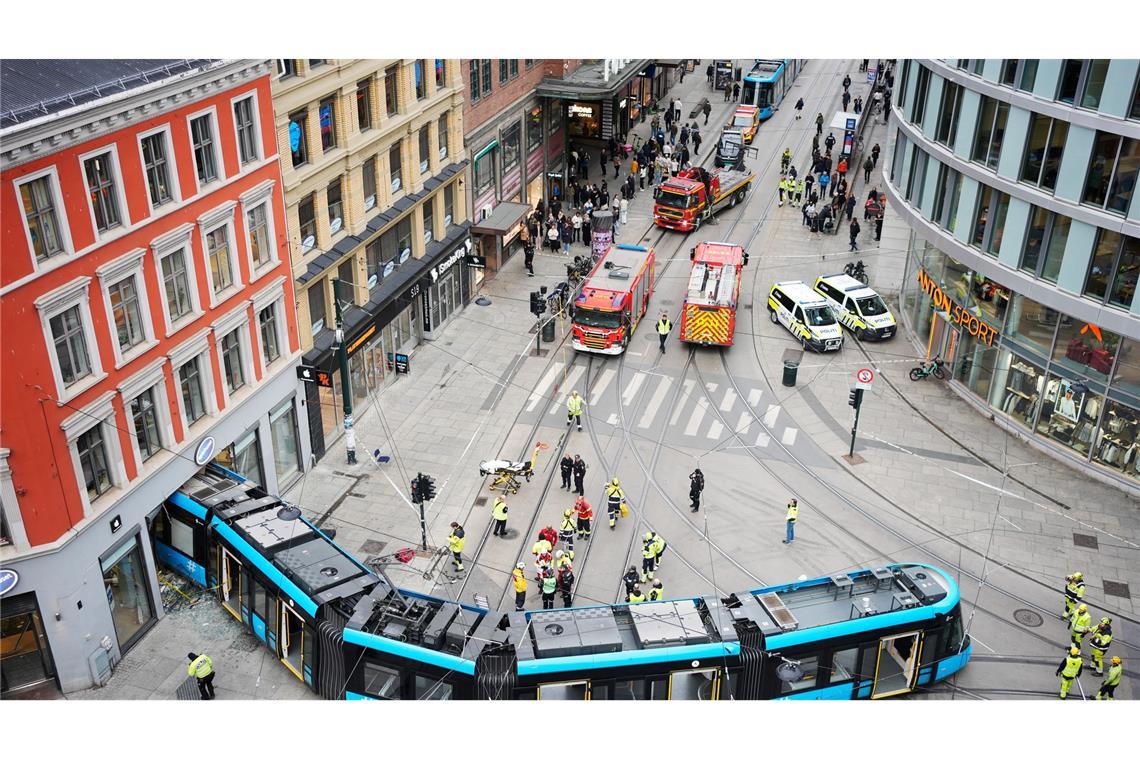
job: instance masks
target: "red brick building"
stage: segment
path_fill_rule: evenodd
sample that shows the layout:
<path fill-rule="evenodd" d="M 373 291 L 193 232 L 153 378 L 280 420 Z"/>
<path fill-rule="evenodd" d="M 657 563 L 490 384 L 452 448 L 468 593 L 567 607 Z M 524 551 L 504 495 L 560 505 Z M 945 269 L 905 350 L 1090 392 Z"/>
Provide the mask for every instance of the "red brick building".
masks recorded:
<path fill-rule="evenodd" d="M 17 61 L 0 62 L 0 211 L 0 317 L 4 334 L 0 397 L 0 505 L 3 511 L 2 565 L 19 579 L 5 594 L 3 615 L 23 617 L 37 650 L 28 669 L 5 666 L 5 690 L 53 680 L 66 692 L 96 683 L 161 614 L 149 529 L 165 498 L 212 458 L 277 492 L 301 475 L 308 441 L 297 393 L 298 336 L 267 61 Z"/>

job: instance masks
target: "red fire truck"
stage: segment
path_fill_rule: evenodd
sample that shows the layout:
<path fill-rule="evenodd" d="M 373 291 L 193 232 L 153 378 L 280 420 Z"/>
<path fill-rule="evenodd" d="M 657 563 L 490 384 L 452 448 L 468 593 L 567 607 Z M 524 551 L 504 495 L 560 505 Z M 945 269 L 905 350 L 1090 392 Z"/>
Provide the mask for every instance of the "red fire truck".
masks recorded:
<path fill-rule="evenodd" d="M 756 174 L 747 170 L 716 169 L 711 173 L 700 167 L 694 167 L 662 182 L 655 192 L 654 219 L 656 225 L 686 232 L 697 229 L 702 221 L 723 208 L 731 207 L 743 201 Z"/>
<path fill-rule="evenodd" d="M 747 264 L 748 255 L 740 245 L 720 242 L 703 242 L 693 249 L 691 256 L 693 262 L 687 289 L 682 306 L 679 337 L 683 341 L 707 345 L 731 346 L 733 341 L 743 266 Z"/>
<path fill-rule="evenodd" d="M 632 334 L 644 315 L 655 284 L 654 276 L 655 254 L 652 247 L 619 244 L 611 247 L 599 260 L 583 283 L 572 312 L 572 344 L 576 350 L 612 355 L 621 354 L 628 345 Z"/>

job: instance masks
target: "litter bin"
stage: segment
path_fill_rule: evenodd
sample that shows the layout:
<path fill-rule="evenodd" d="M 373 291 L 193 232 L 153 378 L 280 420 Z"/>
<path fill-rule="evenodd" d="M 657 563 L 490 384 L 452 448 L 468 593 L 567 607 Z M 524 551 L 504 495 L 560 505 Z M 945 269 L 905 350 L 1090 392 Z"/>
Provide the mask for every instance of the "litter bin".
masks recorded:
<path fill-rule="evenodd" d="M 796 385 L 797 374 L 799 363 L 797 360 L 784 360 L 784 364 L 782 384 L 788 387 L 792 387 Z"/>
<path fill-rule="evenodd" d="M 542 324 L 542 340 L 548 343 L 554 342 L 555 338 L 555 321 L 552 317 Z"/>

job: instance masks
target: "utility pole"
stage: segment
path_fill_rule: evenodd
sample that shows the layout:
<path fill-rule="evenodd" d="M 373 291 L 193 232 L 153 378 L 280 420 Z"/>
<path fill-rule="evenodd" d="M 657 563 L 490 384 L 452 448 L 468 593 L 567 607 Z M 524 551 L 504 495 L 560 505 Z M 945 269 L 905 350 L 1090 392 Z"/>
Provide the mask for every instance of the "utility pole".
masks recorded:
<path fill-rule="evenodd" d="M 343 319 L 340 292 L 341 280 L 335 277 L 332 281 L 334 297 L 336 324 L 335 338 L 338 345 L 338 354 L 341 378 L 343 403 L 345 439 L 347 454 L 347 463 L 352 465 L 357 464 L 351 388 L 348 359 L 348 354 L 343 327 Z"/>

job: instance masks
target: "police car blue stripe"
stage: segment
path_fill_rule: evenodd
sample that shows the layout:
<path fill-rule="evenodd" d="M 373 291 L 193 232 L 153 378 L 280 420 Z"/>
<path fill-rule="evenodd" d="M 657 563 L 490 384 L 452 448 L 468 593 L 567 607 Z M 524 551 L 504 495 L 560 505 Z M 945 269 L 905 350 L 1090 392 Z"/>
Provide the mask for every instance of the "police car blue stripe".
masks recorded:
<path fill-rule="evenodd" d="M 369 649 L 383 652 L 436 666 L 448 670 L 471 675 L 475 674 L 475 662 L 470 660 L 368 633 L 347 627 L 343 632 L 344 641 Z"/>

